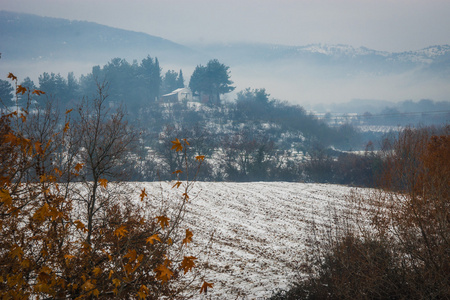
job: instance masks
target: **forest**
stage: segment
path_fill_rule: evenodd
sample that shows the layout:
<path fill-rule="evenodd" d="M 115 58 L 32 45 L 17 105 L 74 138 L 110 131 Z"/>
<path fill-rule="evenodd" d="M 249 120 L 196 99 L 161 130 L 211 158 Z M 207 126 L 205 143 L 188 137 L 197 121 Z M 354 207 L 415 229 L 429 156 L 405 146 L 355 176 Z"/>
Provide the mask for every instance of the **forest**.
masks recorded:
<path fill-rule="evenodd" d="M 43 72 L 39 77 L 37 85 L 28 77 L 20 81 L 20 85 L 30 90 L 38 89 L 47 92 L 36 102 L 30 104 L 37 109 L 50 104 L 55 111 L 62 111 L 78 107 L 82 102 L 97 96 L 101 85 L 106 109 L 111 111 L 120 108 L 128 125 L 140 133 L 139 145 L 134 148 L 133 159 L 139 158 L 139 164 L 128 163 L 133 166 L 131 180 L 150 181 L 174 178 L 172 173 L 180 162 L 180 157 L 167 151 L 168 143 L 176 137 L 188 138 L 197 154 L 205 154 L 207 158 L 199 176 L 201 180 L 224 181 L 293 181 L 335 183 L 363 186 L 375 186 L 374 176 L 380 169 L 380 158 L 376 153 L 381 150 L 387 151 L 390 140 L 397 128 L 391 127 L 392 132 L 362 131 L 360 126 L 379 125 L 393 125 L 391 117 L 384 121 L 378 116 L 365 113 L 353 118 L 335 120 L 329 115 L 320 116 L 306 111 L 303 107 L 272 98 L 264 88 L 248 88 L 237 93 L 235 100 L 221 100 L 221 96 L 234 90 L 230 68 L 216 60 L 210 60 L 205 66 L 198 65 L 188 82 L 184 79 L 182 71 L 167 70 L 164 74 L 157 58 L 148 56 L 140 62 L 129 63 L 125 59 L 115 58 L 102 67 L 95 65 L 90 73 L 77 78 L 70 71 L 66 78 L 59 74 Z M 15 108 L 25 107 L 27 100 L 22 94 L 15 99 L 11 82 L 1 79 L 2 89 L 1 101 L 5 107 Z M 161 96 L 186 85 L 190 87 L 196 97 L 194 101 L 167 101 Z"/>

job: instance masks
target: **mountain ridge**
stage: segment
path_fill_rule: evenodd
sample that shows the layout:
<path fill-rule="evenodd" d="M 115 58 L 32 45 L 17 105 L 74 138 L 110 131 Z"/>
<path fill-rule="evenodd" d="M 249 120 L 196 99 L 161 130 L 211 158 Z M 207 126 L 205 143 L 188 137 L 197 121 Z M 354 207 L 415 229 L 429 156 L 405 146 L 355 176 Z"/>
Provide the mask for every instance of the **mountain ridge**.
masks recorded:
<path fill-rule="evenodd" d="M 125 59 L 130 62 L 136 62 L 148 56 L 157 57 L 165 71 L 183 69 L 184 76 L 189 76 L 197 65 L 206 64 L 209 59 L 216 59 L 230 67 L 232 79 L 235 83 L 237 91 L 250 87 L 267 89 L 274 97 L 296 103 L 328 102 L 333 101 L 343 102 L 353 99 L 375 99 L 399 101 L 409 99 L 430 98 L 439 101 L 448 100 L 450 71 L 450 46 L 446 44 L 429 46 L 422 49 L 400 52 L 390 52 L 371 49 L 363 46 L 357 47 L 341 44 L 312 44 L 300 46 L 292 46 L 260 43 L 181 44 L 145 33 L 115 28 L 91 22 L 52 18 L 4 11 L 0 11 L 0 46 L 2 71 L 16 72 L 19 77 L 29 76 L 35 79 L 43 72 L 66 73 L 70 71 L 80 75 L 90 72 L 93 66 L 106 64 L 113 58 Z"/>
<path fill-rule="evenodd" d="M 31 14 L 27 14 L 4 11 L 0 11 L 0 36 L 2 36 L 2 50 L 4 57 L 13 60 L 28 59 L 37 60 L 66 59 L 73 55 L 79 55 L 79 58 L 96 60 L 103 58 L 123 57 L 124 52 L 131 60 L 131 56 L 142 57 L 149 55 L 165 59 L 172 59 L 178 57 L 189 60 L 200 55 L 188 47 L 163 38 L 140 32 L 121 29 L 86 21 L 71 20 L 60 18 L 43 17 Z"/>

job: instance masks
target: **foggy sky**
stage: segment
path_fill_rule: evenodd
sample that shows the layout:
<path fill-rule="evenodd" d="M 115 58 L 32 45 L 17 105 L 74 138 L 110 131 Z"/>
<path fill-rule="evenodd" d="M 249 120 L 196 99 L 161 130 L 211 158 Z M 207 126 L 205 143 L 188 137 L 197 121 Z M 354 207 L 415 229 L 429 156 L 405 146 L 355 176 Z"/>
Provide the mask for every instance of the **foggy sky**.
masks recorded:
<path fill-rule="evenodd" d="M 431 45 L 450 44 L 450 1 L 444 0 L 263 0 L 84 0 L 0 0 L 0 9 L 75 20 L 84 20 L 124 29 L 143 32 L 188 45 L 199 43 L 228 42 L 242 41 L 294 45 L 298 46 L 314 43 L 347 44 L 357 47 L 363 46 L 377 50 L 391 51 L 395 52 L 421 49 Z"/>

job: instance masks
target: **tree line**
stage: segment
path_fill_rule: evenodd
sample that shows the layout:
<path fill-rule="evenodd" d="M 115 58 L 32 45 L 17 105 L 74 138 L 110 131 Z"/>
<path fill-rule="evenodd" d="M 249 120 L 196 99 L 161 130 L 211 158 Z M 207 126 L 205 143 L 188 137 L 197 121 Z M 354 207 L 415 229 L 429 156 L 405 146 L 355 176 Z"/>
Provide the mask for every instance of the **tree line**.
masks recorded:
<path fill-rule="evenodd" d="M 125 59 L 115 58 L 102 67 L 94 66 L 92 72 L 77 79 L 71 72 L 65 79 L 59 74 L 42 73 L 38 87 L 27 77 L 19 84 L 31 90 L 37 88 L 46 91 L 46 97 L 59 105 L 60 109 L 68 109 L 79 105 L 85 99 L 95 94 L 99 84 L 104 84 L 105 105 L 111 107 L 123 107 L 126 111 L 124 118 L 142 132 L 139 146 L 135 150 L 135 157 L 143 158 L 133 171 L 133 180 L 149 181 L 170 178 L 179 159 L 164 147 L 168 136 L 189 138 L 193 146 L 208 156 L 201 174 L 203 180 L 219 180 L 242 181 L 265 180 L 306 181 L 366 185 L 373 185 L 374 171 L 378 162 L 375 156 L 367 155 L 363 158 L 337 150 L 364 149 L 372 139 L 372 148 L 380 148 L 375 139 L 381 136 L 367 136 L 349 124 L 331 127 L 315 116 L 306 112 L 303 107 L 271 98 L 264 88 L 256 89 L 248 88 L 237 93 L 235 101 L 220 101 L 220 95 L 233 90 L 229 67 L 216 60 L 209 61 L 206 66 L 198 65 L 190 79 L 189 86 L 198 96 L 198 103 L 156 101 L 162 94 L 184 85 L 183 72 L 168 71 L 162 77 L 158 59 L 148 56 L 140 62 L 128 63 Z M 353 172 L 347 176 L 340 176 L 348 164 L 354 164 Z M 24 106 L 27 99 L 19 94 L 17 106 Z M 11 99 L 2 95 L 2 102 L 13 104 Z M 13 91 L 10 82 L 9 87 L 5 89 L 6 93 Z M 157 171 L 171 169 L 168 174 Z"/>

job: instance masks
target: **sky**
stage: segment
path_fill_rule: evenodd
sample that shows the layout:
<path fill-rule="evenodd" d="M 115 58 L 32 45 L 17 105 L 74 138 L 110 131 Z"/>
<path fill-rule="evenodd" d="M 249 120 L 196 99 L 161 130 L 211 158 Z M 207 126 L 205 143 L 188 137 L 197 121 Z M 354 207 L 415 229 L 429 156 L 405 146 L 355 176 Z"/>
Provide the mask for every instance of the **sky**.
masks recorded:
<path fill-rule="evenodd" d="M 357 47 L 362 46 L 377 50 L 396 52 L 421 49 L 431 45 L 450 44 L 450 0 L 263 0 L 84 0 L 0 0 L 0 9 L 75 20 L 89 21 L 124 29 L 143 32 L 187 45 L 202 43 L 229 43 L 242 41 L 302 46 L 313 43 L 347 44 Z"/>

